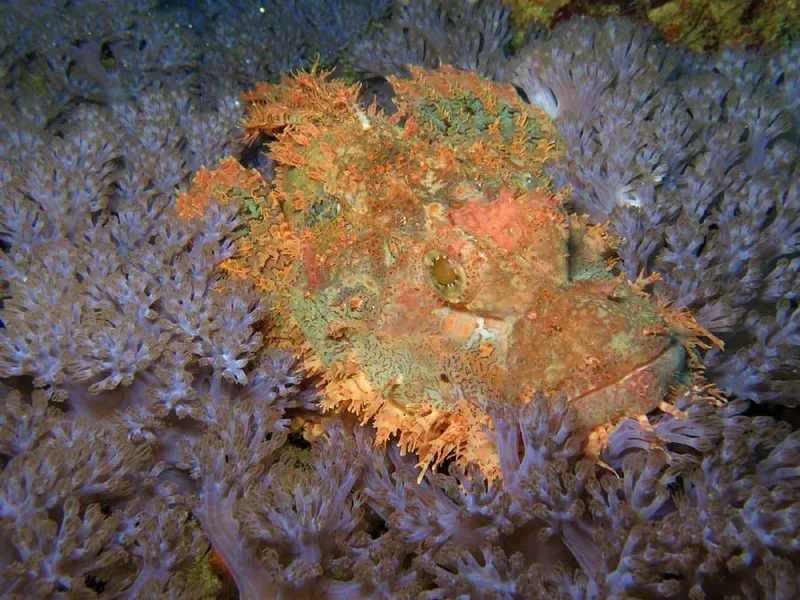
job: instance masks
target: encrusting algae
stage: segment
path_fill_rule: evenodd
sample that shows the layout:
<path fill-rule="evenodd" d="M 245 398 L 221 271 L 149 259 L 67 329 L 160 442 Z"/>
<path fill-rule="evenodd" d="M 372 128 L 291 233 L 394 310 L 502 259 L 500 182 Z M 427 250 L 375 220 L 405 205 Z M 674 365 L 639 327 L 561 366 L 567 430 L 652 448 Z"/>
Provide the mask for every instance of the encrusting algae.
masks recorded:
<path fill-rule="evenodd" d="M 267 335 L 271 344 L 297 353 L 309 373 L 322 376 L 322 406 L 329 411 L 348 412 L 376 426 L 378 444 L 395 436 L 402 450 L 417 452 L 423 471 L 447 458 L 478 462 L 490 477 L 497 474 L 486 409 L 494 402 L 526 402 L 537 392 L 566 395 L 586 429 L 600 429 L 666 405 L 670 388 L 685 371 L 686 354 L 704 333 L 686 314 L 675 313 L 650 300 L 640 287 L 614 275 L 607 263 L 614 250 L 603 227 L 587 227 L 584 219 L 567 213 L 562 203 L 568 191 L 554 192 L 541 164 L 561 151 L 552 123 L 539 108 L 523 103 L 510 87 L 444 66 L 434 72 L 413 68 L 410 80 L 391 79 L 397 111 L 392 115 L 359 104 L 359 89 L 314 71 L 283 78 L 279 84 L 262 84 L 245 98 L 251 102 L 243 127 L 251 141 L 267 135 L 276 168 L 272 182 L 228 159 L 216 171 L 200 171 L 190 192 L 179 197 L 178 212 L 187 218 L 200 214 L 211 199 L 241 202 L 246 228 L 235 257 L 223 264 L 230 277 L 250 278 L 273 299 L 274 325 Z"/>
<path fill-rule="evenodd" d="M 624 1 L 604 0 L 502 0 L 517 27 L 515 43 L 521 43 L 531 26 L 552 28 L 556 22 L 578 15 L 603 16 L 620 15 L 640 21 L 652 23 L 668 43 L 680 43 L 697 52 L 702 52 L 725 46 L 755 46 L 784 44 L 796 38 L 800 29 L 800 11 L 796 0 L 628 0 Z"/>

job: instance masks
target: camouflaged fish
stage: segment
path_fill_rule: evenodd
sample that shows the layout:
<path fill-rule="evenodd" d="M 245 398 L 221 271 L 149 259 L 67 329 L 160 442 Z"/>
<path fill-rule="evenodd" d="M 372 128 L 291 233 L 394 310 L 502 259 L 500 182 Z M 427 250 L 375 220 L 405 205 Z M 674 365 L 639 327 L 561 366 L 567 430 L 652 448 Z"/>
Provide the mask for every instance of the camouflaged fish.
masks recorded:
<path fill-rule="evenodd" d="M 451 456 L 490 465 L 486 407 L 493 402 L 528 402 L 535 391 L 566 394 L 586 428 L 600 428 L 657 408 L 684 370 L 687 330 L 700 331 L 689 318 L 675 316 L 607 268 L 611 244 L 602 227 L 587 228 L 583 219 L 567 213 L 540 166 L 561 150 L 552 124 L 542 111 L 521 101 L 510 86 L 493 83 L 474 74 L 444 67 L 432 72 L 413 68 L 410 80 L 391 79 L 397 111 L 391 115 L 359 104 L 359 88 L 314 72 L 302 73 L 273 85 L 264 83 L 246 97 L 251 103 L 243 126 L 250 139 L 271 138 L 270 155 L 277 165 L 272 183 L 228 160 L 216 172 L 201 172 L 193 191 L 179 200 L 179 210 L 187 215 L 200 211 L 211 195 L 223 201 L 242 200 L 248 228 L 240 243 L 238 256 L 224 264 L 231 276 L 251 278 L 275 299 L 275 327 L 270 331 L 271 344 L 288 348 L 302 356 L 309 371 L 323 374 L 323 407 L 352 413 L 377 427 L 379 442 L 395 435 L 403 449 L 417 452 L 424 468 Z"/>

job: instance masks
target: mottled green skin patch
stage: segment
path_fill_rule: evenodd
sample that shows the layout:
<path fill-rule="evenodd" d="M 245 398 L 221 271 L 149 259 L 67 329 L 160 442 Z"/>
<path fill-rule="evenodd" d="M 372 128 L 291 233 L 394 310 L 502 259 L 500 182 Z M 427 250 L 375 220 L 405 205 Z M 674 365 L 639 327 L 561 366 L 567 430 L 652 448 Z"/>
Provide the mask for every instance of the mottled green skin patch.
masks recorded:
<path fill-rule="evenodd" d="M 417 103 L 416 112 L 421 121 L 429 124 L 444 136 L 479 136 L 485 134 L 491 126 L 497 127 L 504 143 L 510 143 L 515 136 L 524 133 L 532 143 L 541 138 L 542 132 L 538 120 L 531 120 L 526 123 L 524 131 L 520 131 L 517 123 L 521 112 L 502 100 L 497 102 L 494 110 L 489 111 L 481 100 L 471 92 L 456 93 L 453 97 L 438 98 L 430 102 L 421 101 Z M 531 152 L 536 148 L 529 146 Z"/>

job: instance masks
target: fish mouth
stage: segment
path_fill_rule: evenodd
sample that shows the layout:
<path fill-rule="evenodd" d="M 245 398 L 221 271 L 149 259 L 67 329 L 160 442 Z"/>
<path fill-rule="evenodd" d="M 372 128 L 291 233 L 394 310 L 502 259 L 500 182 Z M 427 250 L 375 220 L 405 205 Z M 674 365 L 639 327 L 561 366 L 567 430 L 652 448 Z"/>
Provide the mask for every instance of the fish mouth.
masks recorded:
<path fill-rule="evenodd" d="M 675 343 L 641 363 L 626 371 L 624 375 L 585 390 L 570 398 L 569 402 L 576 410 L 579 422 L 586 427 L 592 428 L 607 423 L 614 422 L 623 417 L 649 413 L 665 398 L 670 387 L 684 368 L 686 353 L 682 346 Z"/>

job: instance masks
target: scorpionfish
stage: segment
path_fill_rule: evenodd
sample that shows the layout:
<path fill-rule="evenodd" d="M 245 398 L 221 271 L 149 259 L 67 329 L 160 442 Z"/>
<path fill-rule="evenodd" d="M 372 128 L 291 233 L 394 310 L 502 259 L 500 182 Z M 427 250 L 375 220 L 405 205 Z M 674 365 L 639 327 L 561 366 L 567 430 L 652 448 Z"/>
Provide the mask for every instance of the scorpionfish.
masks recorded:
<path fill-rule="evenodd" d="M 478 462 L 490 470 L 487 408 L 493 402 L 526 402 L 536 393 L 565 395 L 588 430 L 656 409 L 685 370 L 687 329 L 680 318 L 612 271 L 613 239 L 601 228 L 564 209 L 569 190 L 554 191 L 541 166 L 563 150 L 553 125 L 541 110 L 520 100 L 511 86 L 494 83 L 474 74 L 444 66 L 434 71 L 412 68 L 410 79 L 392 79 L 394 113 L 359 103 L 359 88 L 314 70 L 283 78 L 279 84 L 261 84 L 244 98 L 251 103 L 242 126 L 249 140 L 268 140 L 275 175 L 270 182 L 228 158 L 216 171 L 201 171 L 191 191 L 178 199 L 179 214 L 199 214 L 210 199 L 240 201 L 245 224 L 236 255 L 223 265 L 230 277 L 248 277 L 273 298 L 273 324 L 267 335 L 271 345 L 287 348 L 299 355 L 309 373 L 320 374 L 323 408 L 353 414 L 377 427 L 379 443 L 394 436 L 404 451 L 416 451 L 423 470 L 448 458 Z"/>

